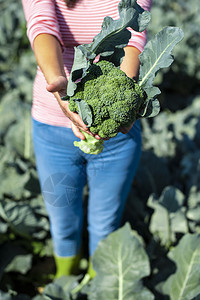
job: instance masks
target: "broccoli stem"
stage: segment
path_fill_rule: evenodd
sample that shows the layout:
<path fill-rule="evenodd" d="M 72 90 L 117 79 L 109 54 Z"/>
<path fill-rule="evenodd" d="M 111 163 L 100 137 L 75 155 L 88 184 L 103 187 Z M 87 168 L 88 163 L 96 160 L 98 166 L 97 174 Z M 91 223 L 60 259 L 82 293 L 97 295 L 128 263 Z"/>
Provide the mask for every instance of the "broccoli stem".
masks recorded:
<path fill-rule="evenodd" d="M 94 137 L 83 131 L 80 131 L 84 134 L 85 138 L 86 139 L 77 142 L 77 141 L 74 142 L 74 146 L 78 147 L 80 150 L 87 154 L 96 154 L 94 155 L 101 153 L 103 151 L 104 145 L 103 147 L 104 141 L 105 140 L 101 140 L 103 139 L 98 140 Z"/>

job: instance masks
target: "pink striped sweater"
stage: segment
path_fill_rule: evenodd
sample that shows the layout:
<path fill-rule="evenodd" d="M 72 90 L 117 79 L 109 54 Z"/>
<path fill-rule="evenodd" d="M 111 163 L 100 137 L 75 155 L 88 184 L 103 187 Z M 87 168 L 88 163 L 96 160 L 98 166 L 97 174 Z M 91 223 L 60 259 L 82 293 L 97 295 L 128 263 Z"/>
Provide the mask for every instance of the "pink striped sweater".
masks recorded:
<path fill-rule="evenodd" d="M 22 3 L 27 23 L 27 35 L 33 48 L 33 42 L 37 35 L 44 33 L 52 34 L 57 37 L 63 47 L 63 56 L 66 75 L 69 77 L 70 71 L 73 63 L 74 51 L 74 46 L 85 43 L 91 43 L 94 36 L 100 32 L 102 22 L 105 16 L 109 16 L 115 19 L 119 19 L 118 8 L 118 4 L 120 0 L 79 0 L 78 4 L 73 8 L 69 9 L 66 5 L 64 0 L 22 0 Z M 70 127 L 70 120 L 65 116 L 55 98 L 51 93 L 46 90 L 46 79 L 38 66 L 33 88 L 33 96 L 32 115 L 34 119 L 47 124 L 58 126 Z M 132 37 L 129 42 L 130 45 L 135 47 L 142 51 L 146 41 L 146 32 L 139 33 L 132 31 Z M 150 10 L 152 0 L 138 0 L 137 2 L 146 10 Z"/>

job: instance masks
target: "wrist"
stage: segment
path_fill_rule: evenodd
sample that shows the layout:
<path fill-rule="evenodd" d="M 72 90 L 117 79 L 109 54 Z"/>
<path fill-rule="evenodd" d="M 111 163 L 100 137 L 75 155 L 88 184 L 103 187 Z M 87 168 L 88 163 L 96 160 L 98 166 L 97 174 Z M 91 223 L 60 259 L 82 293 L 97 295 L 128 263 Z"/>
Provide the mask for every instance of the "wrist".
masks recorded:
<path fill-rule="evenodd" d="M 58 75 L 60 76 L 54 77 L 52 77 L 52 82 L 48 83 L 46 87 L 47 91 L 53 93 L 56 98 L 59 99 L 60 99 L 60 97 L 66 96 L 67 86 L 67 78 L 64 76 Z"/>
<path fill-rule="evenodd" d="M 50 74 L 49 72 L 48 77 L 48 79 L 46 79 L 48 84 L 49 84 L 49 85 L 54 83 L 58 81 L 66 81 L 67 83 L 67 78 L 65 72 L 64 74 L 62 73 L 54 73 Z"/>

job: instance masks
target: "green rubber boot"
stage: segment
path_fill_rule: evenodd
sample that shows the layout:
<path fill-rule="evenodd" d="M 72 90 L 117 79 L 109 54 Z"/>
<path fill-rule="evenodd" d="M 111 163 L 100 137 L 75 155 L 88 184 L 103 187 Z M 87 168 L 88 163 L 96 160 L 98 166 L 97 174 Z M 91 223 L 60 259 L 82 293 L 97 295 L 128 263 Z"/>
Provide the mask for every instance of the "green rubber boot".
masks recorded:
<path fill-rule="evenodd" d="M 90 276 L 91 279 L 95 277 L 96 276 L 96 272 L 93 268 L 92 261 L 90 257 L 89 259 L 88 268 L 87 272 Z"/>
<path fill-rule="evenodd" d="M 75 256 L 65 257 L 60 257 L 56 255 L 54 255 L 55 262 L 56 266 L 56 270 L 55 279 L 56 279 L 62 276 L 67 275 L 65 276 L 72 275 L 77 275 L 79 270 L 80 253 Z"/>

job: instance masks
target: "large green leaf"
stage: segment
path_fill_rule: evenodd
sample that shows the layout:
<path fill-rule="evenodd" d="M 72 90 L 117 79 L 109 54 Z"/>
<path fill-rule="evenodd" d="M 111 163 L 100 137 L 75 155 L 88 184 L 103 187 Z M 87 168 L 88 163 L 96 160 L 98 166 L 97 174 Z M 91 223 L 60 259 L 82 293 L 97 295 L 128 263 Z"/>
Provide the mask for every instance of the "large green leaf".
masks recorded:
<path fill-rule="evenodd" d="M 10 272 L 13 271 L 18 272 L 22 274 L 26 274 L 30 269 L 32 265 L 32 254 L 28 254 L 24 255 L 16 255 L 12 261 L 7 266 L 5 270 L 6 272 Z"/>
<path fill-rule="evenodd" d="M 138 115 L 141 117 L 153 117 L 157 115 L 160 111 L 160 104 L 158 100 L 157 99 L 149 98 L 149 100 L 145 106 L 139 111 Z"/>
<path fill-rule="evenodd" d="M 29 238 L 33 237 L 32 236 L 37 238 L 42 239 L 48 235 L 49 231 L 49 224 L 47 218 L 35 215 L 33 210 L 30 206 L 30 204 L 23 202 L 18 202 L 17 205 L 15 201 L 3 201 L 3 199 L 0 203 L 0 214 L 1 218 L 7 222 L 12 229 L 12 230 L 18 234 L 23 237 Z"/>
<path fill-rule="evenodd" d="M 67 94 L 68 96 L 72 96 L 73 95 L 77 85 L 76 85 L 75 81 L 80 78 L 81 78 L 83 74 L 83 70 L 87 69 L 89 65 L 89 61 L 87 59 L 87 55 L 84 54 L 78 47 L 74 47 L 74 60 L 70 75 L 67 87 Z"/>
<path fill-rule="evenodd" d="M 44 299 L 59 300 L 68 300 L 75 299 L 71 297 L 71 293 L 78 285 L 78 281 L 80 278 L 80 276 L 63 276 L 59 278 L 52 283 L 48 284 L 45 288 L 43 292 L 43 294 L 46 298 Z"/>
<path fill-rule="evenodd" d="M 166 27 L 158 33 L 153 39 L 148 42 L 143 51 L 140 55 L 140 63 L 141 61 L 139 76 L 139 83 L 142 88 L 144 88 L 147 93 L 152 86 L 154 78 L 158 71 L 162 68 L 169 67 L 173 61 L 173 56 L 172 58 L 171 52 L 176 44 L 183 39 L 183 33 L 181 29 L 177 27 Z M 155 96 L 151 91 L 151 97 Z"/>
<path fill-rule="evenodd" d="M 34 297 L 33 296 L 32 300 L 47 300 L 47 297 L 43 295 L 38 295 Z"/>
<path fill-rule="evenodd" d="M 12 141 L 10 140 L 11 144 L 9 144 L 9 147 L 0 147 L 0 179 L 1 184 L 0 191 L 0 198 L 2 198 L 6 195 L 14 199 L 19 200 L 25 197 L 29 197 L 40 193 L 40 189 L 37 175 L 35 169 L 31 168 L 30 169 L 30 165 L 19 157 L 17 155 L 16 151 L 14 151 L 15 139 Z M 15 126 L 14 124 L 11 128 Z"/>
<path fill-rule="evenodd" d="M 186 215 L 188 220 L 190 231 L 194 233 L 200 233 L 200 192 L 198 188 L 198 185 L 193 185 L 190 189 L 187 199 L 187 213 Z M 197 172 L 194 172 L 195 180 L 195 181 L 198 180 Z M 198 168 L 199 163 L 197 161 L 197 169 L 199 169 L 199 166 Z M 187 170 L 189 173 L 190 168 Z"/>
<path fill-rule="evenodd" d="M 17 271 L 23 274 L 27 272 L 30 269 L 32 261 L 32 254 L 27 254 L 27 252 L 20 246 L 10 242 L 6 242 L 0 246 L 0 279 L 5 271 Z M 24 257 L 24 262 L 23 260 Z"/>
<path fill-rule="evenodd" d="M 23 118 L 21 117 L 16 123 L 11 126 L 10 127 L 5 137 L 5 143 L 7 147 L 15 151 L 22 157 L 26 159 L 28 159 L 34 162 L 33 146 L 31 136 L 31 118 L 30 113 L 27 109 L 24 113 Z"/>
<path fill-rule="evenodd" d="M 22 116 L 22 109 L 23 104 L 18 98 L 18 91 L 16 91 L 15 89 L 7 93 L 3 96 L 1 96 L 0 109 L 0 137 L 4 136 L 6 132 L 10 125 L 17 121 L 17 119 L 21 118 Z"/>
<path fill-rule="evenodd" d="M 187 213 L 187 218 L 190 220 L 195 222 L 196 223 L 200 223 L 200 191 L 198 191 L 198 187 L 196 186 L 192 186 L 189 193 L 187 203 L 187 208 L 188 206 Z"/>
<path fill-rule="evenodd" d="M 0 299 L 3 300 L 13 300 L 12 296 L 8 293 L 4 293 L 3 291 L 0 291 Z"/>
<path fill-rule="evenodd" d="M 23 174 L 20 174 L 17 169 L 13 166 L 8 166 L 10 167 L 4 168 L 2 171 L 0 167 L 0 180 L 1 184 L 0 195 L 1 198 L 5 194 L 15 199 L 20 199 L 24 196 L 30 196 L 30 191 L 26 191 L 25 186 L 28 181 L 29 181 L 30 177 L 29 171 Z"/>
<path fill-rule="evenodd" d="M 162 289 L 164 294 L 169 295 L 171 300 L 188 300 L 193 299 L 198 296 L 198 300 L 200 296 L 200 239 L 200 235 L 196 234 L 186 234 L 181 240 L 177 246 L 169 252 L 168 257 L 176 263 L 177 269 L 175 274 L 171 275 L 164 284 Z"/>
<path fill-rule="evenodd" d="M 148 206 L 154 209 L 154 212 L 151 218 L 150 225 L 150 230 L 156 239 L 160 240 L 161 245 L 165 246 L 167 248 L 174 242 L 176 241 L 176 233 L 188 233 L 188 227 L 186 218 L 185 213 L 185 208 L 183 207 L 184 201 L 184 197 L 183 193 L 179 190 L 171 186 L 165 188 L 158 201 L 155 197 L 151 196 L 148 201 Z"/>
<path fill-rule="evenodd" d="M 8 224 L 1 221 L 1 218 L 0 220 L 0 234 L 4 234 L 3 233 L 5 234 L 7 232 L 8 228 Z M 2 242 L 2 240 L 0 240 L 0 245 Z"/>
<path fill-rule="evenodd" d="M 13 290 L 8 291 L 11 293 L 5 293 L 1 291 L 0 292 L 0 299 L 3 300 L 32 300 L 30 299 L 35 300 L 48 300 L 45 298 L 39 298 L 39 295 L 38 298 L 31 298 L 27 295 L 23 294 L 17 294 L 17 292 Z"/>
<path fill-rule="evenodd" d="M 141 242 L 137 235 L 132 232 L 128 222 L 125 226 L 110 234 L 106 239 L 101 241 L 92 259 L 94 268 L 97 274 L 91 284 L 91 289 L 89 295 L 89 299 L 94 300 L 103 300 L 107 299 L 112 300 L 125 300 L 144 299 L 146 300 L 154 298 L 150 291 L 142 285 L 142 278 L 148 276 L 150 273 L 149 261 L 147 255 Z"/>
<path fill-rule="evenodd" d="M 131 36 L 131 32 L 125 28 L 130 27 L 136 31 L 143 31 L 147 26 L 150 20 L 150 14 L 148 11 L 144 11 L 137 3 L 136 0 L 121 0 L 118 6 L 119 15 L 120 19 L 114 20 L 110 17 L 105 17 L 102 24 L 102 28 L 100 33 L 94 37 L 93 42 L 90 44 L 81 45 L 79 48 L 81 49 L 83 53 L 91 53 L 87 58 L 92 59 L 99 54 L 105 56 L 109 55 L 115 51 L 115 48 L 122 48 L 126 46 Z"/>
<path fill-rule="evenodd" d="M 153 39 L 148 42 L 143 51 L 140 55 L 139 84 L 145 91 L 147 96 L 146 102 L 145 102 L 141 112 L 138 113 L 142 117 L 154 117 L 159 113 L 160 109 L 160 105 L 156 97 L 160 92 L 159 88 L 153 86 L 153 82 L 155 77 L 157 73 L 161 68 L 165 68 L 170 66 L 174 59 L 171 53 L 176 44 L 182 40 L 184 35 L 182 30 L 177 27 L 172 27 L 168 26 L 159 32 Z"/>

